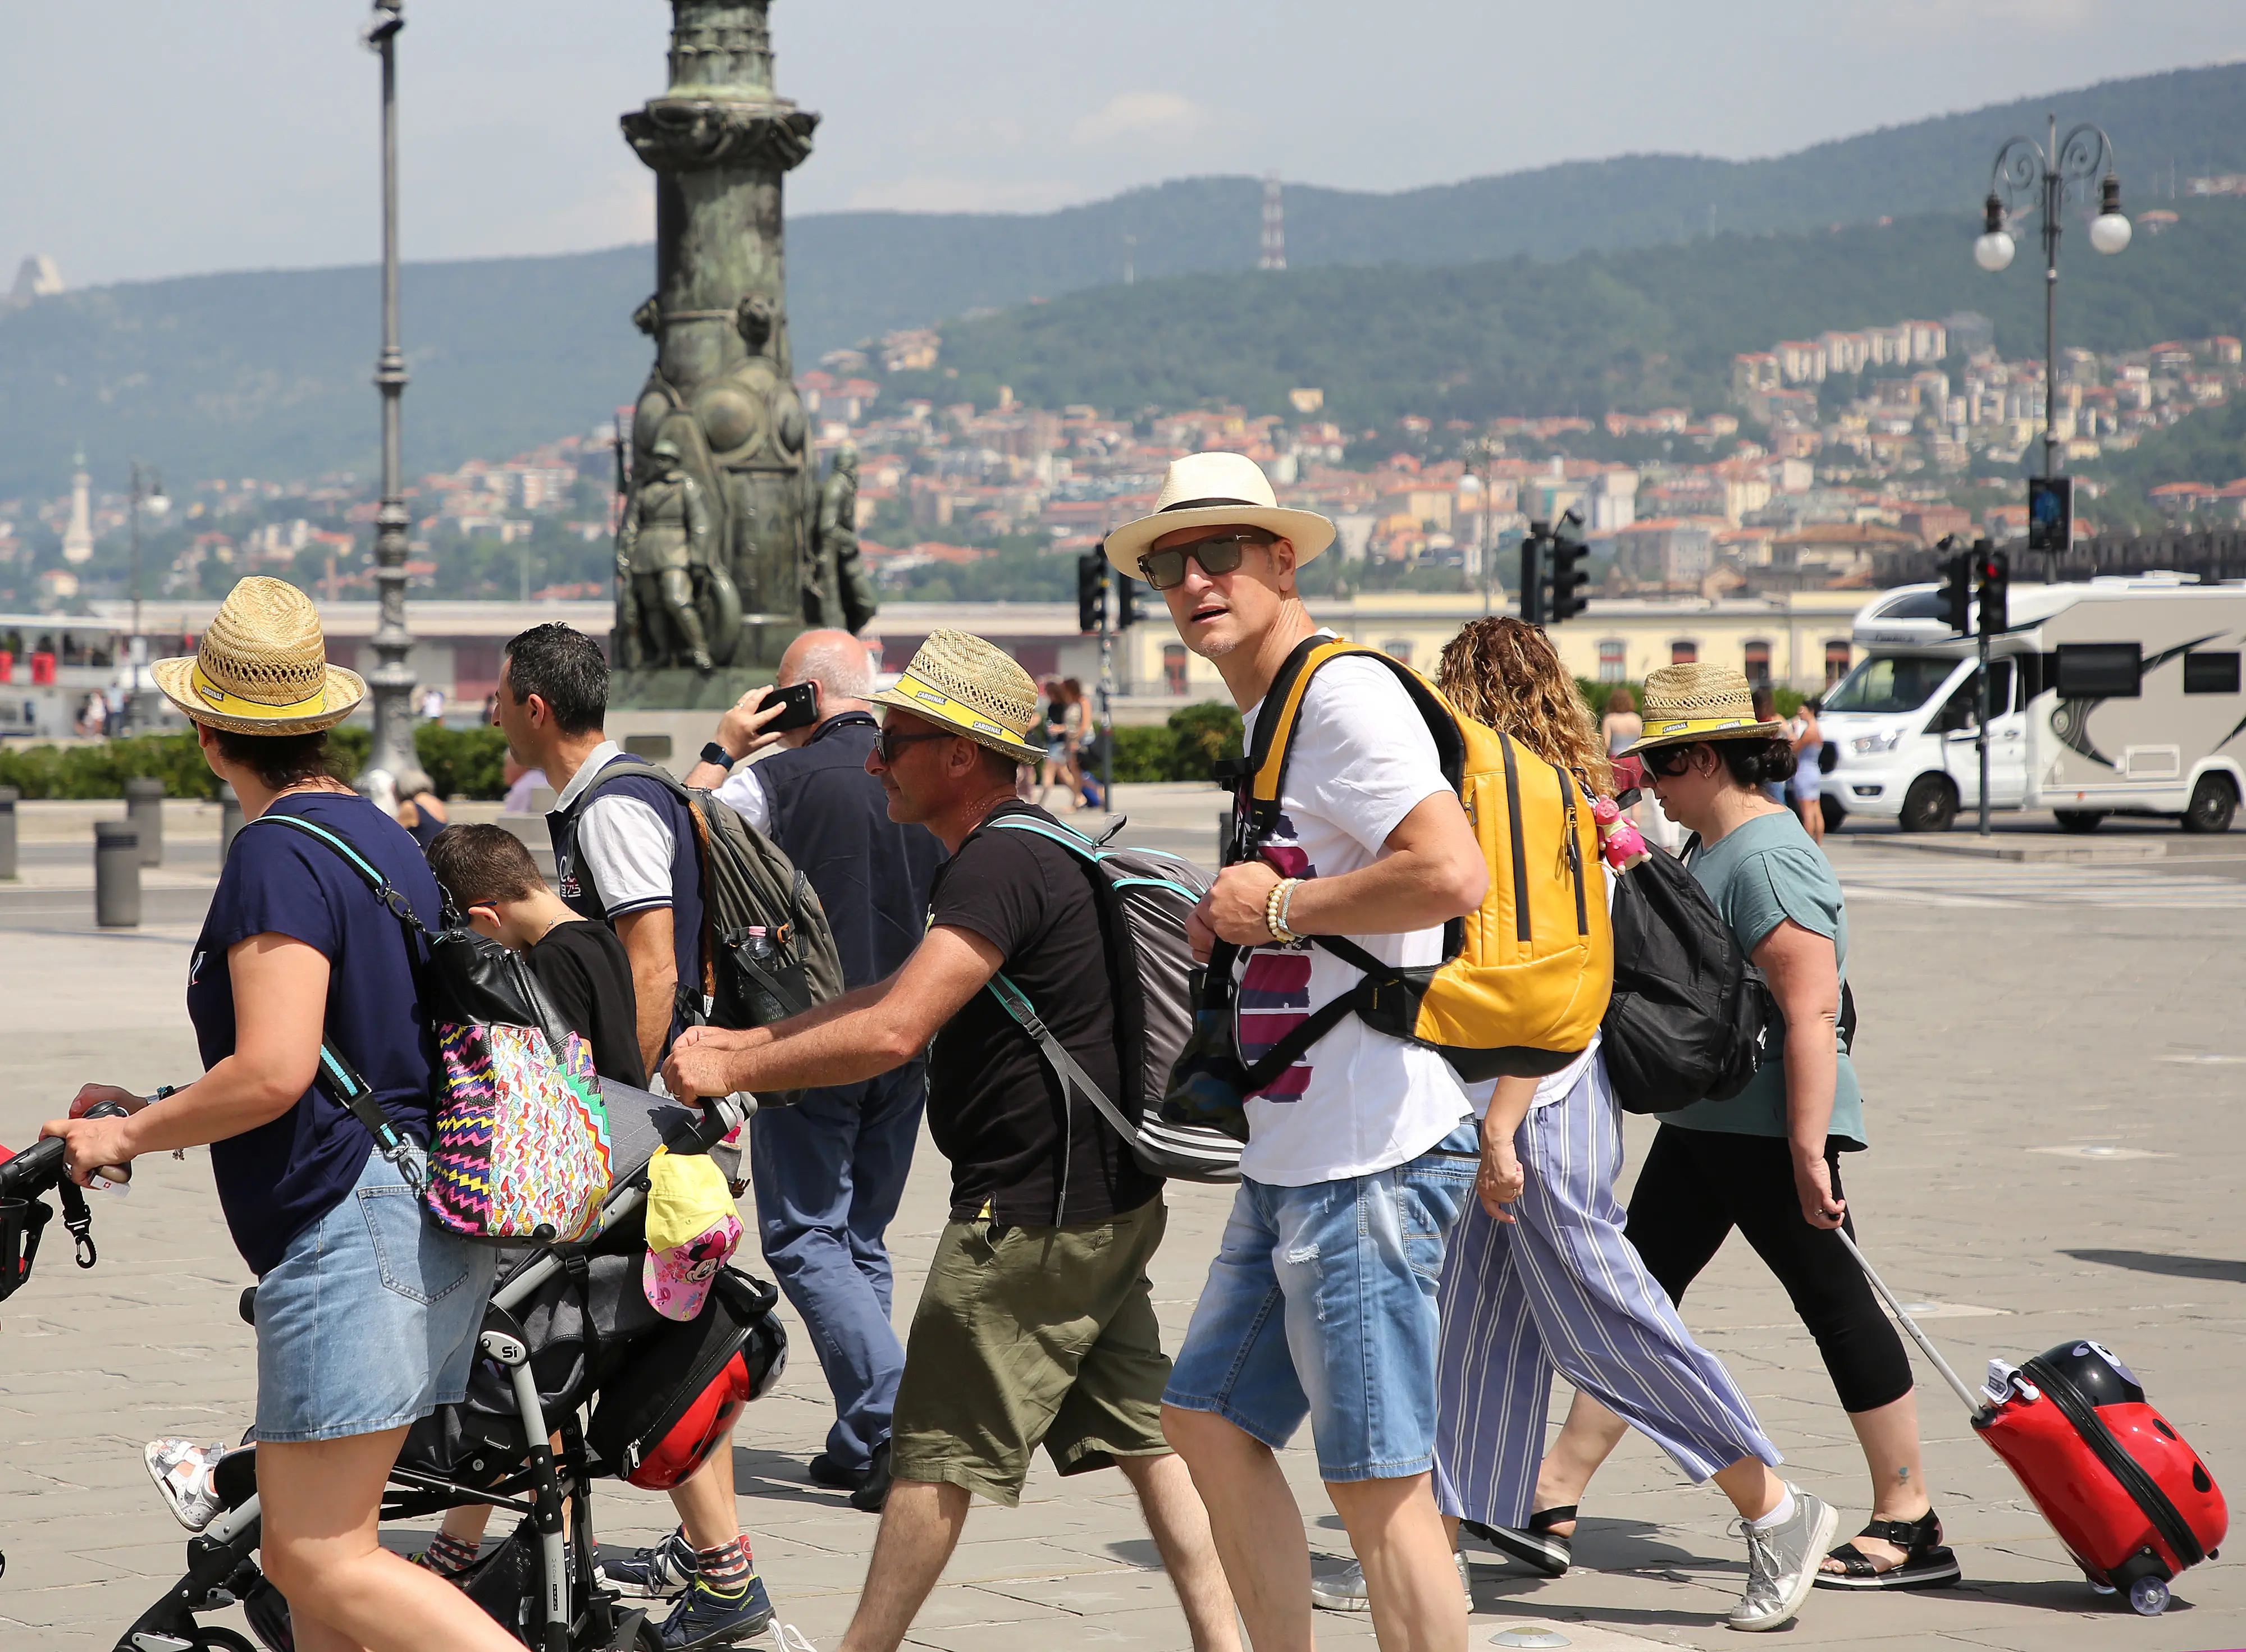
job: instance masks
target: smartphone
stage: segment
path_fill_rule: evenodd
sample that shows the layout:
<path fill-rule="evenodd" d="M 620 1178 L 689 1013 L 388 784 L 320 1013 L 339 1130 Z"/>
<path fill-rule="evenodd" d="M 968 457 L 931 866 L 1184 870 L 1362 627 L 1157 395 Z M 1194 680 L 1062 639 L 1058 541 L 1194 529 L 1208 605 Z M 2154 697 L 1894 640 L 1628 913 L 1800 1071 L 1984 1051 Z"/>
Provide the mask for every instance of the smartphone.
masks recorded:
<path fill-rule="evenodd" d="M 777 701 L 786 707 L 774 720 L 764 725 L 765 731 L 784 731 L 811 725 L 818 720 L 816 683 L 807 682 L 771 690 L 763 704 L 767 708 Z"/>

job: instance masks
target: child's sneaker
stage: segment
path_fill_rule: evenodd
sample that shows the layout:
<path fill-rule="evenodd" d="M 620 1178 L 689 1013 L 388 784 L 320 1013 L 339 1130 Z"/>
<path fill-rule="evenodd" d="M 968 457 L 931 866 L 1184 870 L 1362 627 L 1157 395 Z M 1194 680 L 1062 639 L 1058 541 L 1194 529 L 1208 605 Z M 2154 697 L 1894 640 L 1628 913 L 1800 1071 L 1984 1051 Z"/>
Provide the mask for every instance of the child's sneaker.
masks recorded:
<path fill-rule="evenodd" d="M 165 1438 L 150 1441 L 144 1449 L 144 1465 L 175 1519 L 190 1532 L 201 1532 L 223 1506 L 212 1485 L 213 1472 L 228 1449 L 221 1443 L 201 1444 L 187 1438 Z"/>

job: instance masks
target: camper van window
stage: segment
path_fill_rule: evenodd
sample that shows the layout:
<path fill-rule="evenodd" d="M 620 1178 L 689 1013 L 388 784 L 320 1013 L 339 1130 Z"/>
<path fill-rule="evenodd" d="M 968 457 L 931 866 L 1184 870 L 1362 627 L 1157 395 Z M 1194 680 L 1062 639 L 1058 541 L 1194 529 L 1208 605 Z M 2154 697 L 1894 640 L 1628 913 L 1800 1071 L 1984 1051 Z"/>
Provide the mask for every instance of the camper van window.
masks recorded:
<path fill-rule="evenodd" d="M 1936 732 L 1948 732 L 1977 727 L 1980 715 L 1980 675 L 1977 669 L 1951 693 L 1934 726 Z M 2014 666 L 2009 658 L 1991 662 L 1994 689 L 1991 716 L 2001 717 L 2011 711 Z"/>
<path fill-rule="evenodd" d="M 2056 649 L 2055 687 L 2061 698 L 2138 697 L 2141 694 L 2141 647 L 2137 642 L 2062 643 Z"/>
<path fill-rule="evenodd" d="M 1953 659 L 1916 656 L 1873 655 L 1863 660 L 1822 700 L 1824 711 L 1889 715 L 1913 711 L 1925 704 L 1957 667 Z"/>
<path fill-rule="evenodd" d="M 2183 656 L 2183 691 L 2188 694 L 2238 694 L 2241 690 L 2241 655 L 2236 652 L 2194 652 Z"/>

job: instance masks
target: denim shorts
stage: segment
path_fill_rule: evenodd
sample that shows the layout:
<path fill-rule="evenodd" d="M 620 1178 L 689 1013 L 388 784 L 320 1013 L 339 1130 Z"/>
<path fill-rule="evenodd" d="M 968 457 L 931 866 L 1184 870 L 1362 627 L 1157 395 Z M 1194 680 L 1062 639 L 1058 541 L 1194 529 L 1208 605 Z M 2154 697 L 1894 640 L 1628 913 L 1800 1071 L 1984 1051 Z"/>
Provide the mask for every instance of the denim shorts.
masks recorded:
<path fill-rule="evenodd" d="M 1361 1176 L 1297 1187 L 1243 1180 L 1163 1399 L 1167 1406 L 1215 1413 L 1273 1449 L 1283 1446 L 1308 1417 L 1324 1481 L 1333 1483 L 1407 1477 L 1432 1468 L 1436 1435 L 1439 1284 L 1448 1235 L 1473 1193 L 1478 1165 L 1478 1129 L 1469 1118 L 1429 1152 L 1405 1164 Z"/>
<path fill-rule="evenodd" d="M 260 1278 L 255 1300 L 258 1384 L 255 1434 L 260 1442 L 289 1443 L 339 1438 L 406 1425 L 463 1397 L 497 1261 L 497 1250 L 438 1230 L 425 1215 L 420 1199 L 382 1154 L 372 1150 L 351 1193 L 290 1241 L 279 1263 Z"/>

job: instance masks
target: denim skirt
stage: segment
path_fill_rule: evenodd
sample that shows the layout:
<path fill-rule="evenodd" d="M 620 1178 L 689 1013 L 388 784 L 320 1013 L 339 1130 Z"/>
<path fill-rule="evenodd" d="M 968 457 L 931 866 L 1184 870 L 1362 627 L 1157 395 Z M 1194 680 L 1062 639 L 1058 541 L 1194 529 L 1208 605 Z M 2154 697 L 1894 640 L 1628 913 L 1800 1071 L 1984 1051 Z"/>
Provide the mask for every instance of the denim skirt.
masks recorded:
<path fill-rule="evenodd" d="M 261 1442 L 291 1443 L 346 1438 L 406 1425 L 463 1397 L 497 1260 L 497 1250 L 439 1231 L 425 1215 L 420 1198 L 381 1153 L 372 1149 L 352 1191 L 289 1241 L 280 1262 L 260 1278 L 255 1298 L 258 1381 L 255 1436 Z"/>

